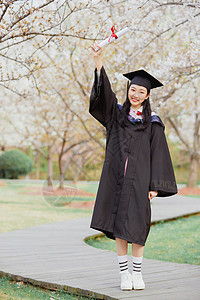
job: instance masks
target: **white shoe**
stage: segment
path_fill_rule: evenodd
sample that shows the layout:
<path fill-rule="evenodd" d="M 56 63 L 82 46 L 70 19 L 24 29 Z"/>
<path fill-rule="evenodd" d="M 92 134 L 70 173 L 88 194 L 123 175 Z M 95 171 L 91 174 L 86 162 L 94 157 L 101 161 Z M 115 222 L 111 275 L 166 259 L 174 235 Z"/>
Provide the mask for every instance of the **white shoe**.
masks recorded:
<path fill-rule="evenodd" d="M 120 272 L 121 278 L 121 290 L 132 290 L 132 279 L 131 274 L 127 271 L 123 271 L 125 272 Z"/>
<path fill-rule="evenodd" d="M 140 290 L 145 289 L 145 284 L 143 280 L 141 272 L 133 272 L 132 275 L 132 288 L 135 290 Z"/>

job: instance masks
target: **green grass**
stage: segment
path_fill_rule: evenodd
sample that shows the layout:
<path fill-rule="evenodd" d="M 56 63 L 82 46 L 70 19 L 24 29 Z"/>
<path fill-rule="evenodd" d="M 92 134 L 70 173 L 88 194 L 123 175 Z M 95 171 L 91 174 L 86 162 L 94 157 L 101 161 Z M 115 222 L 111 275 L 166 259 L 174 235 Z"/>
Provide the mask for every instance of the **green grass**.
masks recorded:
<path fill-rule="evenodd" d="M 182 218 L 169 222 L 160 223 L 155 225 L 151 227 L 150 233 L 145 246 L 144 255 L 145 258 L 160 260 L 179 263 L 184 263 L 200 265 L 200 243 L 199 232 L 200 216 L 197 215 L 186 218 Z M 91 237 L 87 242 L 88 244 L 97 248 L 106 249 L 112 251 L 116 251 L 115 241 L 111 240 L 104 236 L 93 239 Z M 131 245 L 129 245 L 129 255 L 131 255 Z"/>
<path fill-rule="evenodd" d="M 98 187 L 98 182 L 85 182 L 87 183 L 83 182 L 78 182 L 77 184 L 77 188 L 83 189 L 84 190 L 88 192 L 95 193 L 96 195 Z"/>
<path fill-rule="evenodd" d="M 51 205 L 51 202 L 46 200 L 42 193 L 43 182 L 38 183 L 33 181 L 29 182 L 16 181 L 8 180 L 3 180 L 6 186 L 0 186 L 1 193 L 0 194 L 0 233 L 18 229 L 20 229 L 36 225 L 48 223 L 70 219 L 82 217 L 90 216 L 92 211 L 88 209 L 76 209 L 65 206 L 57 206 Z M 33 195 L 29 193 L 29 186 L 34 187 L 38 187 L 41 192 L 39 195 Z"/>
<path fill-rule="evenodd" d="M 63 300 L 71 300 L 78 299 L 80 300 L 91 299 L 93 298 L 84 297 L 73 295 L 63 291 L 52 291 L 33 286 L 30 284 L 25 283 L 12 280 L 6 277 L 0 277 L 0 299 L 11 300 L 11 299 L 16 300 L 23 300 L 21 299 L 28 300 L 58 300 L 56 299 Z"/>

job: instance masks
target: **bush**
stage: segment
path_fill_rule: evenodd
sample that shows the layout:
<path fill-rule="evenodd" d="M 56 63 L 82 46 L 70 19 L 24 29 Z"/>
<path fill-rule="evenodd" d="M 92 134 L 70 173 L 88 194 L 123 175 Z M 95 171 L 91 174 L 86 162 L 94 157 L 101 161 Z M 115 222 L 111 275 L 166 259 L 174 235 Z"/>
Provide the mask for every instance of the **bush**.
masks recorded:
<path fill-rule="evenodd" d="M 18 179 L 18 176 L 23 175 L 29 174 L 32 168 L 32 160 L 23 152 L 17 149 L 14 150 L 12 150 L 4 152 L 0 157 L 0 178 L 14 179 Z"/>

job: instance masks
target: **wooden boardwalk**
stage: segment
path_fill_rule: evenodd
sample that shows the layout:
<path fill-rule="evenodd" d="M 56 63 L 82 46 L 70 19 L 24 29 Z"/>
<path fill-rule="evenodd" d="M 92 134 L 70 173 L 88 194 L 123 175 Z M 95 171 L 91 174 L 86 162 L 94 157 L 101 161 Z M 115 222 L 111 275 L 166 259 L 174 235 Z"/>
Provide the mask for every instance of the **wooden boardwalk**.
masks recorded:
<path fill-rule="evenodd" d="M 36 226 L 32 227 L 0 234 L 0 274 L 9 274 L 18 279 L 30 282 L 34 284 L 50 288 L 64 289 L 71 292 L 83 295 L 89 295 L 101 299 L 121 299 L 162 300 L 166 299 L 187 300 L 191 299 L 195 300 L 200 299 L 200 266 L 173 263 L 144 259 L 143 268 L 143 274 L 146 285 L 146 289 L 142 291 L 129 291 L 125 292 L 120 290 L 120 277 L 119 273 L 116 253 L 98 249 L 88 246 L 83 239 L 99 232 L 89 229 L 90 220 L 89 217 Z M 199 199 L 177 196 L 161 199 L 155 199 L 152 206 L 153 210 L 153 221 L 158 220 L 159 210 L 162 219 L 171 218 L 177 216 L 178 211 L 180 215 L 184 215 L 200 211 L 200 203 Z M 165 208 L 167 201 L 172 201 L 173 206 L 168 204 Z M 159 204 L 156 203 L 160 200 Z"/>

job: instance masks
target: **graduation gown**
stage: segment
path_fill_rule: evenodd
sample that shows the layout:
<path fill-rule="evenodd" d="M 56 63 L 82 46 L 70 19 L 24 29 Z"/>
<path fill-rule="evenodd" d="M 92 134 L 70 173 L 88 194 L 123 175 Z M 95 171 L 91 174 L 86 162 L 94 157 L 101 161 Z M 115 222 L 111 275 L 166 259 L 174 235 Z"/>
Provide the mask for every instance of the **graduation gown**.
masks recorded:
<path fill-rule="evenodd" d="M 130 243 L 145 245 L 146 240 L 150 229 L 151 219 L 151 214 L 150 201 L 148 198 L 149 191 L 158 191 L 158 197 L 170 196 L 177 193 L 177 188 L 172 163 L 164 131 L 164 125 L 159 117 L 154 114 L 151 118 L 151 124 L 143 130 L 136 130 L 138 126 L 142 126 L 141 120 L 127 116 L 126 125 L 123 129 L 119 122 L 119 117 L 121 113 L 122 106 L 118 103 L 117 99 L 112 89 L 104 67 L 102 67 L 100 73 L 99 81 L 97 75 L 97 71 L 95 68 L 95 78 L 90 97 L 89 113 L 106 128 L 106 141 L 105 158 L 99 184 L 90 227 L 106 234 L 106 236 L 112 239 L 119 238 L 126 240 Z M 125 172 L 125 164 L 128 156 L 128 161 Z"/>

